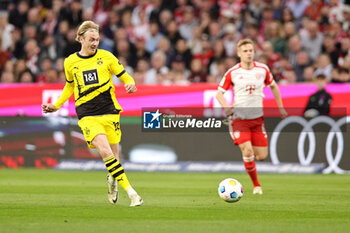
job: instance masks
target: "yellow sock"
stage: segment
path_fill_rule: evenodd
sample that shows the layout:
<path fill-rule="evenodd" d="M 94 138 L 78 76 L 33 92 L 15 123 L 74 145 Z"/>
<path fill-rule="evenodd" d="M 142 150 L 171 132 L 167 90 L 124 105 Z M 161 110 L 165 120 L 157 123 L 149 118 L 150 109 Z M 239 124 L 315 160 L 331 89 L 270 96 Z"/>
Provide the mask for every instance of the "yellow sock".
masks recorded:
<path fill-rule="evenodd" d="M 129 182 L 122 166 L 118 160 L 112 155 L 104 159 L 105 164 L 110 174 L 113 178 L 117 180 L 117 181 L 126 192 L 128 192 L 131 188 L 131 186 Z"/>

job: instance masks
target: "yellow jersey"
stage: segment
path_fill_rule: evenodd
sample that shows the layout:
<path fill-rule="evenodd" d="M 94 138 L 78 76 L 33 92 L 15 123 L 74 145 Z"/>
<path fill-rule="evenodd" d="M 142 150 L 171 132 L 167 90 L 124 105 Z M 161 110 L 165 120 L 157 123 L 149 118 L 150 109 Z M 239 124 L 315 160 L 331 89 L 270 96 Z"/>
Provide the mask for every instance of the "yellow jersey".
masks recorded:
<path fill-rule="evenodd" d="M 114 92 L 115 90 L 112 79 L 112 73 L 123 80 L 122 81 L 126 80 L 130 83 L 134 83 L 134 81 L 131 77 L 125 70 L 123 66 L 115 56 L 111 53 L 102 49 L 98 49 L 95 54 L 88 56 L 81 56 L 78 52 L 70 55 L 64 62 L 64 66 L 67 84 L 74 84 L 74 91 L 76 111 L 79 119 L 80 119 L 86 116 L 92 116 L 110 114 L 118 114 L 122 109 L 117 100 Z"/>

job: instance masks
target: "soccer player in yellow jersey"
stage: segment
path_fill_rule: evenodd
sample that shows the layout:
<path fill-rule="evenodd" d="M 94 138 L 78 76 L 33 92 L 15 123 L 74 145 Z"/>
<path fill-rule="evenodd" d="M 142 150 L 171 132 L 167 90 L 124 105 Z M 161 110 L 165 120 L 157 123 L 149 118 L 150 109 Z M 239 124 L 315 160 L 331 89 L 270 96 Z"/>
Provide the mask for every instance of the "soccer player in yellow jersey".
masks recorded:
<path fill-rule="evenodd" d="M 115 89 L 112 80 L 112 74 L 116 75 L 124 84 L 127 93 L 133 93 L 137 90 L 133 78 L 129 75 L 116 57 L 108 51 L 97 49 L 100 41 L 99 30 L 99 26 L 91 21 L 86 21 L 82 23 L 77 32 L 76 40 L 81 43 L 81 50 L 65 59 L 64 64 L 66 79 L 66 84 L 60 97 L 55 104 L 43 104 L 42 109 L 44 113 L 56 112 L 70 97 L 74 91 L 76 111 L 79 121 L 78 123 L 90 148 L 96 148 L 103 159 L 109 172 L 108 179 L 108 199 L 113 204 L 117 203 L 118 195 L 118 182 L 127 193 L 131 201 L 130 206 L 139 206 L 143 204 L 143 200 L 132 187 L 129 182 L 122 166 L 119 161 L 119 144 L 121 137 L 121 133 L 119 123 L 120 113 L 122 109 L 118 102 L 114 93 Z"/>

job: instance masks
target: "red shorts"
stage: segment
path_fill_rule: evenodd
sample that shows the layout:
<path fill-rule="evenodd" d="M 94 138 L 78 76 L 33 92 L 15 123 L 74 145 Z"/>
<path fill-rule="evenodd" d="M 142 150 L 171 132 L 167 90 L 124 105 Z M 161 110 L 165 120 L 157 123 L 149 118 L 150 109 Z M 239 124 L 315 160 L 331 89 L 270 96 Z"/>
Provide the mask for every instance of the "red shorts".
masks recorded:
<path fill-rule="evenodd" d="M 260 118 L 248 120 L 237 119 L 233 120 L 233 121 L 230 126 L 230 134 L 234 141 L 234 145 L 239 145 L 245 142 L 250 141 L 251 141 L 252 145 L 255 146 L 259 146 L 264 147 L 268 146 L 268 141 L 264 123 L 264 119 L 265 118 L 261 117 Z"/>

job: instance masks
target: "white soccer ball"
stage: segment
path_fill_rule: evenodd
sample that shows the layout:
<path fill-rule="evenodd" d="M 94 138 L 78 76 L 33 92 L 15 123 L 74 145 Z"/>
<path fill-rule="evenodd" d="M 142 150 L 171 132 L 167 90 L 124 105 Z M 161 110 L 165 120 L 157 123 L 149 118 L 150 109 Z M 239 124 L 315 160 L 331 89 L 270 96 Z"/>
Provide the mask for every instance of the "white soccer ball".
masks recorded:
<path fill-rule="evenodd" d="M 242 198 L 243 194 L 243 187 L 240 183 L 240 182 L 235 179 L 231 178 L 228 178 L 221 181 L 218 188 L 218 193 L 221 199 L 222 199 L 225 201 L 230 203 L 239 201 Z"/>

